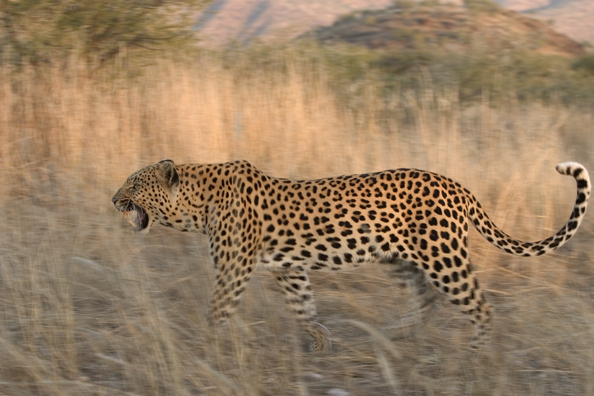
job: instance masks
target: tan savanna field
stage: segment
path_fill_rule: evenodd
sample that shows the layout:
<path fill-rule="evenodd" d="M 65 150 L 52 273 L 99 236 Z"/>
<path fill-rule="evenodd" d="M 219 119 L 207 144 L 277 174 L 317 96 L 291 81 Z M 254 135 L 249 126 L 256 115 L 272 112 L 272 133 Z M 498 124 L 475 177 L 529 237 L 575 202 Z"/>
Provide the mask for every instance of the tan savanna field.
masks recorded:
<path fill-rule="evenodd" d="M 178 163 L 206 163 L 246 159 L 270 175 L 303 179 L 406 167 L 426 169 L 450 176 L 473 192 L 496 223 L 512 236 L 533 242 L 551 235 L 564 224 L 572 210 L 576 192 L 575 181 L 554 171 L 556 163 L 572 160 L 594 170 L 594 114 L 578 106 L 534 100 L 521 103 L 512 97 L 491 104 L 488 92 L 469 103 L 460 103 L 457 84 L 436 86 L 427 74 L 419 73 L 420 89 L 396 91 L 390 98 L 380 95 L 383 86 L 372 77 L 350 88 L 348 100 L 337 95 L 324 68 L 295 58 L 276 67 L 258 68 L 242 57 L 225 65 L 217 56 L 203 56 L 192 62 L 159 60 L 135 77 L 116 76 L 110 68 L 97 71 L 78 61 L 15 72 L 6 66 L 0 72 L 0 395 L 213 395 L 594 395 L 594 278 L 593 209 L 588 214 L 576 236 L 553 255 L 524 259 L 504 254 L 471 230 L 471 256 L 495 313 L 492 343 L 478 353 L 468 350 L 472 327 L 452 304 L 441 300 L 425 322 L 405 332 L 398 325 L 412 304 L 405 290 L 393 287 L 379 266 L 370 265 L 349 273 L 310 273 L 321 321 L 333 333 L 334 351 L 326 355 L 307 352 L 308 339 L 289 315 L 272 276 L 261 270 L 252 280 L 236 316 L 227 327 L 212 329 L 205 319 L 215 274 L 207 254 L 206 237 L 155 227 L 147 236 L 135 235 L 110 199 L 131 172 L 167 157 Z"/>

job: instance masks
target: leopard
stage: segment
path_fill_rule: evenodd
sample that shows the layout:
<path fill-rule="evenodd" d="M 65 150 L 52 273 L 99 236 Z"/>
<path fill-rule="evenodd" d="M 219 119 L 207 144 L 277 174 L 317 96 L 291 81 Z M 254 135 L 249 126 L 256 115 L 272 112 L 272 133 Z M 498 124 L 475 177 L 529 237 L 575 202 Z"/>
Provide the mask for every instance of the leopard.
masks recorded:
<path fill-rule="evenodd" d="M 569 220 L 553 235 L 537 242 L 527 242 L 512 238 L 494 223 L 471 192 L 446 176 L 423 170 L 407 168 L 310 180 L 294 180 L 269 176 L 248 162 L 243 160 L 211 164 L 177 164 L 168 159 L 145 167 L 131 174 L 111 199 L 115 208 L 126 217 L 135 232 L 146 234 L 156 223 L 179 231 L 207 234 L 208 250 L 216 275 L 214 291 L 208 315 L 208 322 L 216 326 L 227 322 L 236 308 L 257 266 L 271 271 L 284 294 L 287 306 L 301 329 L 313 339 L 310 345 L 312 352 L 328 351 L 332 348 L 331 334 L 325 326 L 317 322 L 317 310 L 307 271 L 334 271 L 355 268 L 369 262 L 376 262 L 383 266 L 390 278 L 415 288 L 419 308 L 429 305 L 437 295 L 443 295 L 471 321 L 473 330 L 470 347 L 477 349 L 486 343 L 491 332 L 492 309 L 486 301 L 469 258 L 468 234 L 471 225 L 490 243 L 504 252 L 521 257 L 539 256 L 552 252 L 564 245 L 576 232 L 585 215 L 591 191 L 591 182 L 586 168 L 575 161 L 557 164 L 556 169 L 561 175 L 573 176 L 577 184 L 577 195 Z"/>

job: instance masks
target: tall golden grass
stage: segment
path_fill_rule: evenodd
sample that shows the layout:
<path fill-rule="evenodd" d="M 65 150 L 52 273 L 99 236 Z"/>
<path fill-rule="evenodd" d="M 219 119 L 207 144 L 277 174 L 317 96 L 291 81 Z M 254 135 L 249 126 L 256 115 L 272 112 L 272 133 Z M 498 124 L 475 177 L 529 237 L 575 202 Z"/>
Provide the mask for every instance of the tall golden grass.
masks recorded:
<path fill-rule="evenodd" d="M 406 292 L 393 288 L 377 265 L 351 273 L 311 274 L 321 319 L 334 335 L 335 350 L 321 357 L 303 351 L 307 340 L 288 315 L 269 275 L 261 272 L 252 281 L 239 311 L 228 327 L 213 330 L 204 321 L 214 274 L 205 250 L 205 238 L 155 227 L 148 236 L 135 236 L 111 205 L 110 197 L 131 172 L 162 159 L 201 163 L 245 159 L 272 175 L 302 179 L 403 167 L 430 169 L 453 177 L 473 192 L 501 228 L 522 239 L 535 240 L 550 235 L 564 223 L 571 210 L 575 192 L 575 181 L 557 175 L 554 164 L 573 159 L 592 167 L 593 115 L 576 108 L 514 101 L 493 105 L 486 92 L 482 101 L 461 105 L 456 86 L 434 86 L 426 73 L 419 73 L 423 89 L 383 94 L 381 83 L 373 79 L 351 86 L 348 101 L 338 98 L 327 70 L 296 58 L 283 60 L 282 66 L 255 67 L 245 56 L 230 64 L 211 55 L 190 62 L 158 61 L 133 78 L 116 69 L 98 70 L 77 62 L 16 73 L 5 66 L 0 73 L 0 395 L 383 395 L 585 395 L 594 393 L 594 310 L 592 306 L 592 223 L 589 216 L 575 238 L 556 254 L 529 260 L 506 256 L 472 233 L 472 256 L 495 313 L 493 344 L 478 355 L 466 350 L 471 328 L 448 302 L 440 304 L 426 323 L 403 335 L 397 324 L 409 307 Z"/>

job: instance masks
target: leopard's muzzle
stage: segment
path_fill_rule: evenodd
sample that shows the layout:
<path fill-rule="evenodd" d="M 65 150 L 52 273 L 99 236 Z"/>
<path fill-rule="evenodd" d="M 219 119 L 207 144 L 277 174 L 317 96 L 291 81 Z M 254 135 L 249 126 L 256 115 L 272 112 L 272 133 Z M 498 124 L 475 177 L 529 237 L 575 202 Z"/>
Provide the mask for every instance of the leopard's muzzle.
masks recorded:
<path fill-rule="evenodd" d="M 116 209 L 123 214 L 126 218 L 130 225 L 132 225 L 135 232 L 140 232 L 144 230 L 148 227 L 149 223 L 149 217 L 145 210 L 139 205 L 128 199 L 119 199 L 115 197 L 112 200 Z"/>

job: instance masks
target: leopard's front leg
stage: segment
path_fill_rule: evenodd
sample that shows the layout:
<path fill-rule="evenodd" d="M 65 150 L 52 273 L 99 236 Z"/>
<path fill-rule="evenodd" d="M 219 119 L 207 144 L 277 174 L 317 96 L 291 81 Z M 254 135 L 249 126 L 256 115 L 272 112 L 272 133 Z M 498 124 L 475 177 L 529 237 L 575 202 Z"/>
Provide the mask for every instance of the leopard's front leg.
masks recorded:
<path fill-rule="evenodd" d="M 216 283 L 208 318 L 211 323 L 217 325 L 225 322 L 235 310 L 246 288 L 247 283 L 251 277 L 255 268 L 256 261 L 255 256 L 257 247 L 259 243 L 259 234 L 256 229 L 248 226 L 250 220 L 256 222 L 251 217 L 251 210 L 245 210 L 243 201 L 237 201 L 241 205 L 231 205 L 221 212 L 214 210 L 211 215 L 209 227 L 209 247 L 210 255 L 216 270 Z"/>
<path fill-rule="evenodd" d="M 246 288 L 247 283 L 251 277 L 254 265 L 253 260 L 247 258 L 247 262 L 243 262 L 233 261 L 222 263 L 217 267 L 216 283 L 211 304 L 208 318 L 210 323 L 217 325 L 224 323 L 234 312 Z"/>
<path fill-rule="evenodd" d="M 316 322 L 317 312 L 309 279 L 305 270 L 288 268 L 290 269 L 278 269 L 272 271 L 278 282 L 285 296 L 286 303 L 293 313 L 300 327 L 308 333 L 314 340 L 310 345 L 310 350 L 316 352 L 325 352 L 330 350 L 332 345 L 329 331 L 322 325 Z"/>

